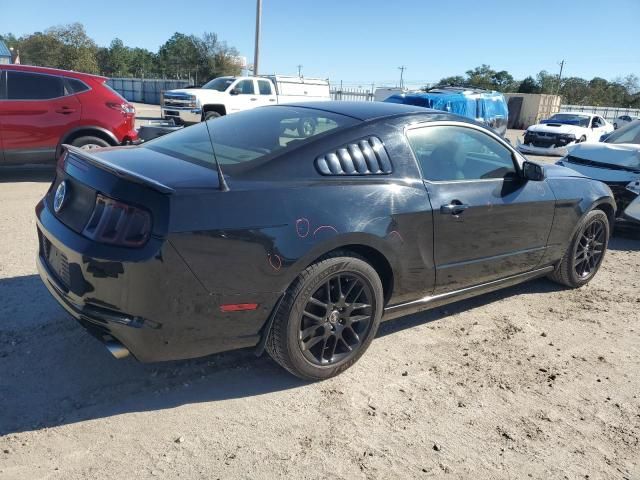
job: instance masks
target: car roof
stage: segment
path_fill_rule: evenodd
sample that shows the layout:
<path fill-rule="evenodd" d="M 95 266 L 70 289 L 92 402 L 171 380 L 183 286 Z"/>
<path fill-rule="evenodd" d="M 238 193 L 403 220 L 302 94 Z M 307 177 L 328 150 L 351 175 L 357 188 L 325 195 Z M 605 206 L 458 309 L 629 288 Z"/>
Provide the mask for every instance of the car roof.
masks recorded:
<path fill-rule="evenodd" d="M 107 77 L 91 74 L 80 72 L 52 68 L 17 64 L 4 64 L 0 65 L 0 69 L 38 73 L 53 75 L 57 75 L 81 79 L 86 79 L 107 80 Z"/>
<path fill-rule="evenodd" d="M 373 101 L 318 101 L 314 102 L 290 103 L 278 105 L 284 107 L 295 107 L 310 108 L 351 117 L 358 120 L 366 121 L 378 118 L 415 114 L 446 114 L 446 112 L 439 111 L 417 106 Z"/>

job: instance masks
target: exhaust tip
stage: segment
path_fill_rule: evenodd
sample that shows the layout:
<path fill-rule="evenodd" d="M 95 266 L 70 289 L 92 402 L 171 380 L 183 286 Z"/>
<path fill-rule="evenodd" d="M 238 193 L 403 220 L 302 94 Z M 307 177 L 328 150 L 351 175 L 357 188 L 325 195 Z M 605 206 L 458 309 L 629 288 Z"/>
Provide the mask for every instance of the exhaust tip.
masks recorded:
<path fill-rule="evenodd" d="M 130 353 L 128 349 L 124 347 L 121 343 L 114 340 L 110 340 L 104 343 L 108 351 L 117 359 L 122 359 L 127 357 Z"/>

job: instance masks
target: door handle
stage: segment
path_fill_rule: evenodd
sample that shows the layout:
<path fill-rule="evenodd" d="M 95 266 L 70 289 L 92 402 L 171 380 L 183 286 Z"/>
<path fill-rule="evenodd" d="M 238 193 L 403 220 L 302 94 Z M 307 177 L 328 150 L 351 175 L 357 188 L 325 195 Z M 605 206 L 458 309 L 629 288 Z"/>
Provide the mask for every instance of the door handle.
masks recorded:
<path fill-rule="evenodd" d="M 254 97 L 255 98 L 250 98 L 250 101 L 255 101 L 258 99 Z"/>
<path fill-rule="evenodd" d="M 62 107 L 55 110 L 58 113 L 65 114 L 69 114 L 75 112 L 75 109 L 74 109 L 70 107 Z"/>
<path fill-rule="evenodd" d="M 268 100 L 271 102 L 275 102 L 276 100 L 272 98 Z"/>
<path fill-rule="evenodd" d="M 463 204 L 455 199 L 454 201 L 447 205 L 442 205 L 440 208 L 440 213 L 443 214 L 458 215 L 462 214 L 465 210 L 469 208 L 469 204 Z"/>

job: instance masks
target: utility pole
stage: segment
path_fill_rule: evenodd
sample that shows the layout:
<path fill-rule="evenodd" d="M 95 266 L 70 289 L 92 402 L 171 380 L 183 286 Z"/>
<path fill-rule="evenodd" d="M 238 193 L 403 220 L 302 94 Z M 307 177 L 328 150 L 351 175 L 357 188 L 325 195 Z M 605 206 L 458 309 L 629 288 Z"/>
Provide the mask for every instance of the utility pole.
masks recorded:
<path fill-rule="evenodd" d="M 556 91 L 556 95 L 558 95 L 560 90 L 562 74 L 564 65 L 565 64 L 565 60 L 564 59 L 560 62 L 559 63 L 560 69 L 558 77 L 558 82 Z"/>
<path fill-rule="evenodd" d="M 401 73 L 400 74 L 400 88 L 403 89 L 404 87 L 403 75 L 404 71 L 407 67 L 403 65 L 403 66 L 398 67 Z"/>
<path fill-rule="evenodd" d="M 298 76 L 300 77 L 302 76 L 301 73 L 303 65 L 299 65 L 301 64 L 297 65 L 298 72 Z"/>
<path fill-rule="evenodd" d="M 260 36 L 261 20 L 262 4 L 262 0 L 257 0 L 256 19 L 255 39 L 254 56 L 253 74 L 257 77 L 259 70 L 259 50 Z"/>

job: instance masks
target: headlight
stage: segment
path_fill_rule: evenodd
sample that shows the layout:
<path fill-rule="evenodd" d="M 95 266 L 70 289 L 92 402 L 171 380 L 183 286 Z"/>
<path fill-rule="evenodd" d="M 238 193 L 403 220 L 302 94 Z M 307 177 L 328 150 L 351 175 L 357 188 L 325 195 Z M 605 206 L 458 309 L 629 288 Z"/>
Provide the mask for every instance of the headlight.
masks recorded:
<path fill-rule="evenodd" d="M 640 180 L 637 180 L 630 182 L 626 187 L 627 190 L 637 195 L 640 195 Z"/>
<path fill-rule="evenodd" d="M 189 107 L 196 107 L 197 103 L 197 100 L 195 95 L 191 95 L 189 96 L 190 104 L 189 102 Z"/>
<path fill-rule="evenodd" d="M 575 141 L 576 138 L 574 134 L 562 134 L 558 137 L 569 141 Z"/>

